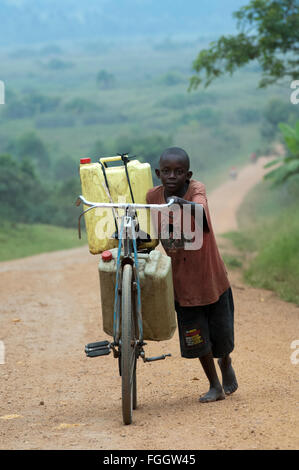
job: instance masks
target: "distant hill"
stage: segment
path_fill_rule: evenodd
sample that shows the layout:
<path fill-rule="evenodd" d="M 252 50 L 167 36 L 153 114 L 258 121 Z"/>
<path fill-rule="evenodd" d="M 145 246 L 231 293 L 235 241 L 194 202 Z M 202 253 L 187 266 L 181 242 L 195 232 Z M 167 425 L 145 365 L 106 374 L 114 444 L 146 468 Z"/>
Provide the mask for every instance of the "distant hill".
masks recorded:
<path fill-rule="evenodd" d="M 195 34 L 199 36 L 216 33 L 227 33 L 235 29 L 235 22 L 232 17 L 232 12 L 249 1 L 243 0 L 89 0 L 85 2 L 78 0 L 1 0 L 0 5 L 0 44 L 8 45 L 59 40 L 91 38 L 110 38 L 118 36 L 124 36 L 131 37 L 143 35 L 149 36 L 187 34 Z"/>

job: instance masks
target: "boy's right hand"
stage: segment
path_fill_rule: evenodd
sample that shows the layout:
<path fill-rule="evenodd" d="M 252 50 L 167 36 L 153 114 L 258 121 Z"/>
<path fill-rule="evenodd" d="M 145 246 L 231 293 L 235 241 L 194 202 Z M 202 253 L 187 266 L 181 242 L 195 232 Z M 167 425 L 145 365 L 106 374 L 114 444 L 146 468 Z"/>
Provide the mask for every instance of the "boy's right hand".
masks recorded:
<path fill-rule="evenodd" d="M 174 201 L 173 204 L 177 204 L 181 206 L 189 202 L 177 196 L 171 196 L 167 198 L 167 203 L 168 203 L 172 200 Z"/>

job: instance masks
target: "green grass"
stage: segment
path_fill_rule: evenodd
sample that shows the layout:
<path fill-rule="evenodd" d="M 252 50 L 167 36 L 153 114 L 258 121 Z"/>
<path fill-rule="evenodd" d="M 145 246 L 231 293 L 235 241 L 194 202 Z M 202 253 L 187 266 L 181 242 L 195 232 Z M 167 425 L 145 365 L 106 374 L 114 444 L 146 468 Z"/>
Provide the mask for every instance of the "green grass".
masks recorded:
<path fill-rule="evenodd" d="M 17 224 L 11 225 L 7 223 L 4 226 L 0 226 L 0 261 L 4 261 L 14 259 L 25 257 L 45 252 L 74 248 L 74 247 L 83 246 L 86 242 L 85 234 L 82 234 L 82 239 L 78 240 L 78 235 L 76 229 L 70 229 L 48 225 L 37 224 L 35 225 Z"/>
<path fill-rule="evenodd" d="M 238 268 L 242 267 L 242 262 L 239 258 L 239 257 L 234 256 L 224 253 L 223 252 L 222 257 L 225 264 L 225 265 L 232 269 Z"/>
<path fill-rule="evenodd" d="M 264 231 L 260 227 L 256 234 L 261 240 L 258 244 L 258 253 L 245 272 L 245 278 L 252 286 L 258 286 L 275 291 L 285 300 L 299 304 L 299 209 L 295 209 L 287 211 L 266 227 Z"/>
<path fill-rule="evenodd" d="M 283 187 L 272 189 L 265 183 L 261 184 L 249 193 L 239 211 L 238 217 L 241 230 L 237 232 L 231 232 L 225 235 L 231 239 L 245 261 L 244 268 L 244 280 L 253 286 L 260 287 L 274 291 L 283 299 L 299 305 L 299 198 L 294 182 Z"/>

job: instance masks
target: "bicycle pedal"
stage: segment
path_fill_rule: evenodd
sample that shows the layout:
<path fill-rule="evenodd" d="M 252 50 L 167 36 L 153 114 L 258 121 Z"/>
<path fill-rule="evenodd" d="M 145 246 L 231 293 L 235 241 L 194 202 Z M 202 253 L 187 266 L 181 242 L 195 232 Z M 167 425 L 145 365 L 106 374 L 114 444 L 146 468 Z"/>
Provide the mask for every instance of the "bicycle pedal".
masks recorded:
<path fill-rule="evenodd" d="M 110 347 L 103 347 L 101 348 L 95 349 L 85 350 L 87 357 L 95 357 L 100 356 L 109 355 L 111 351 Z"/>
<path fill-rule="evenodd" d="M 85 351 L 88 350 L 92 349 L 97 348 L 107 347 L 109 345 L 109 341 L 105 340 L 105 341 L 90 343 L 85 346 Z"/>

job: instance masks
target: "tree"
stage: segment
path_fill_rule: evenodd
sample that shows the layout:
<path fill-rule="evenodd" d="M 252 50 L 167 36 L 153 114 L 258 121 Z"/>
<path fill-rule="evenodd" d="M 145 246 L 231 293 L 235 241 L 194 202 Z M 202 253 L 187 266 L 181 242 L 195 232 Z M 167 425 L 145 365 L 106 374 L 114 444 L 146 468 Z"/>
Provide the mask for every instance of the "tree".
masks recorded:
<path fill-rule="evenodd" d="M 52 187 L 49 195 L 48 206 L 46 207 L 47 215 L 50 216 L 50 223 L 54 225 L 68 227 L 77 227 L 78 215 L 78 209 L 75 204 L 77 198 L 81 191 L 79 178 L 77 177 L 71 177 L 59 182 L 56 186 Z"/>
<path fill-rule="evenodd" d="M 22 160 L 22 159 L 26 158 L 31 159 L 38 165 L 38 169 L 43 170 L 48 169 L 50 164 L 50 159 L 48 151 L 45 145 L 41 139 L 33 132 L 30 131 L 20 136 L 17 140 L 10 144 L 8 150 L 13 153 Z"/>
<path fill-rule="evenodd" d="M 274 185 L 277 184 L 281 184 L 293 176 L 299 174 L 299 119 L 293 128 L 292 126 L 282 123 L 279 124 L 279 127 L 283 135 L 288 151 L 287 156 L 272 161 L 265 166 L 265 168 L 278 164 L 281 164 L 265 176 L 265 179 L 272 179 Z"/>
<path fill-rule="evenodd" d="M 194 89 L 203 83 L 206 88 L 213 80 L 226 73 L 232 74 L 239 68 L 255 60 L 259 63 L 262 73 L 262 77 L 259 83 L 260 88 L 265 87 L 282 79 L 294 80 L 299 78 L 299 61 L 298 57 L 299 47 L 299 0 L 251 0 L 248 5 L 242 7 L 232 15 L 237 19 L 237 27 L 240 32 L 236 35 L 222 36 L 215 42 L 210 43 L 210 48 L 201 50 L 193 64 L 193 68 L 197 74 L 190 78 L 190 89 Z"/>
<path fill-rule="evenodd" d="M 115 78 L 113 74 L 103 69 L 99 71 L 97 75 L 96 80 L 98 86 L 103 89 L 109 89 L 113 87 L 115 82 Z"/>
<path fill-rule="evenodd" d="M 22 222 L 31 223 L 39 220 L 44 201 L 46 200 L 47 194 L 45 189 L 37 175 L 32 161 L 25 159 L 21 162 L 16 161 L 8 154 L 0 155 L 0 198 L 1 202 L 0 213 L 0 219 L 16 222 Z"/>

